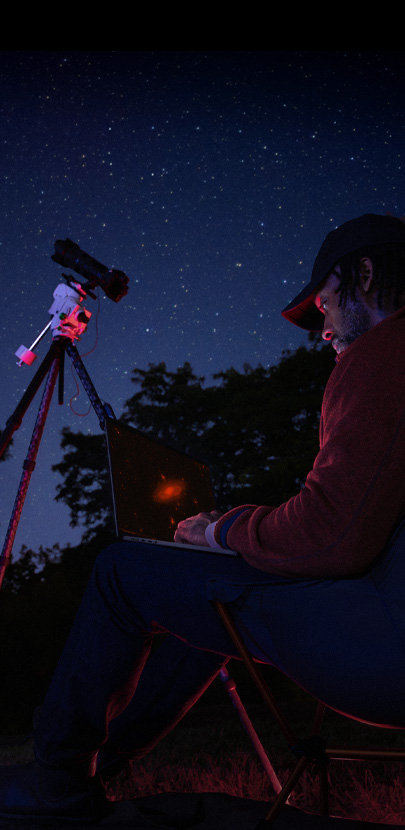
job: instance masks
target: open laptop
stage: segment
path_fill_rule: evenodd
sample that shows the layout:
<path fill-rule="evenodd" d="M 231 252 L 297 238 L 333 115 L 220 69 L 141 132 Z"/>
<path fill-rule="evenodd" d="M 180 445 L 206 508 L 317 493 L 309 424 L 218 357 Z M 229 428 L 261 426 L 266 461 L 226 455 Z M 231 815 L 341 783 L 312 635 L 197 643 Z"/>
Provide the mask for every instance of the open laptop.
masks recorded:
<path fill-rule="evenodd" d="M 106 432 L 116 531 L 118 537 L 123 540 L 168 545 L 180 548 L 235 556 L 234 551 L 219 551 L 203 546 L 179 544 L 173 541 L 178 522 L 202 511 L 212 511 L 215 507 L 210 472 L 206 464 L 153 439 L 134 428 L 112 419 L 106 419 Z"/>

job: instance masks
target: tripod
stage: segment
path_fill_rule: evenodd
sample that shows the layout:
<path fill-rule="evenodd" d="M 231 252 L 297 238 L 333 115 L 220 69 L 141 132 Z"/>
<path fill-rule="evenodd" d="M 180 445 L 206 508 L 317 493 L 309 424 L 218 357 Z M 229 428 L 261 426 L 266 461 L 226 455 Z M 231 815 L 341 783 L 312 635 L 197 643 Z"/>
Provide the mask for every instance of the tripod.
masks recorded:
<path fill-rule="evenodd" d="M 56 382 L 59 376 L 58 403 L 63 404 L 65 352 L 68 354 L 88 396 L 90 402 L 99 420 L 100 426 L 104 429 L 105 420 L 109 417 L 115 417 L 110 406 L 101 402 L 79 354 L 72 342 L 65 336 L 57 336 L 53 341 L 49 350 L 28 387 L 12 416 L 8 419 L 6 428 L 0 437 L 0 457 L 3 455 L 14 433 L 20 426 L 23 418 L 43 380 L 47 376 L 44 390 L 27 455 L 23 467 L 23 471 L 8 528 L 4 545 L 0 558 L 0 589 L 2 585 L 6 569 L 11 560 L 12 548 L 17 530 L 19 521 L 39 447 Z"/>

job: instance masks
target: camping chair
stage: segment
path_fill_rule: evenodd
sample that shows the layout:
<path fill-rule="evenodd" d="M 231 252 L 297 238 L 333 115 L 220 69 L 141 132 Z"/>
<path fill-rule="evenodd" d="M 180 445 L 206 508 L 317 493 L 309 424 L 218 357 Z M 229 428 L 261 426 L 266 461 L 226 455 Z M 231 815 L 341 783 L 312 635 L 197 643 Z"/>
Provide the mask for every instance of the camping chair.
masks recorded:
<path fill-rule="evenodd" d="M 222 670 L 221 677 L 231 697 L 262 764 L 276 793 L 276 798 L 264 820 L 257 826 L 256 830 L 265 830 L 276 817 L 280 810 L 286 803 L 292 791 L 308 765 L 315 763 L 319 769 L 320 795 L 320 815 L 329 816 L 327 764 L 330 759 L 351 760 L 378 760 L 405 761 L 405 749 L 385 749 L 353 748 L 330 746 L 320 735 L 324 712 L 328 707 L 324 703 L 318 702 L 312 727 L 312 732 L 309 738 L 300 738 L 295 735 L 280 709 L 261 672 L 257 662 L 249 652 L 235 625 L 228 607 L 225 603 L 214 601 L 213 605 L 220 617 L 266 706 L 277 722 L 297 760 L 294 768 L 285 785 L 281 786 L 278 778 L 236 691 L 235 686 L 226 669 Z"/>

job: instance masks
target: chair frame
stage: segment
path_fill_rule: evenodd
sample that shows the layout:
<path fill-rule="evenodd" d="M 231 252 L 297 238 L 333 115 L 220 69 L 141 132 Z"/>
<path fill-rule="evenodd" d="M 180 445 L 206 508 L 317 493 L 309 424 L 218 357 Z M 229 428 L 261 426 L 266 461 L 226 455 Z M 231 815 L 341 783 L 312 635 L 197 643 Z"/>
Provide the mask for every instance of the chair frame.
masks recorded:
<path fill-rule="evenodd" d="M 315 763 L 319 767 L 320 777 L 320 815 L 329 816 L 327 767 L 329 760 L 364 760 L 405 761 L 405 749 L 372 749 L 364 747 L 349 748 L 338 746 L 328 746 L 326 741 L 320 735 L 325 711 L 328 707 L 323 702 L 318 702 L 312 727 L 310 738 L 298 738 L 283 715 L 258 666 L 258 662 L 253 658 L 246 646 L 234 622 L 227 604 L 213 600 L 213 605 L 235 646 L 263 701 L 280 728 L 293 752 L 298 760 L 285 785 L 282 787 L 260 742 L 260 746 L 271 768 L 265 766 L 265 770 L 276 792 L 276 798 L 265 818 L 256 829 L 269 827 L 287 801 L 292 791 L 308 765 Z M 249 728 L 244 721 L 243 707 L 235 705 L 249 735 Z M 226 670 L 221 679 L 229 685 L 230 678 Z M 255 744 L 253 738 L 253 744 L 262 763 L 261 750 Z M 232 686 L 228 690 L 231 695 Z"/>

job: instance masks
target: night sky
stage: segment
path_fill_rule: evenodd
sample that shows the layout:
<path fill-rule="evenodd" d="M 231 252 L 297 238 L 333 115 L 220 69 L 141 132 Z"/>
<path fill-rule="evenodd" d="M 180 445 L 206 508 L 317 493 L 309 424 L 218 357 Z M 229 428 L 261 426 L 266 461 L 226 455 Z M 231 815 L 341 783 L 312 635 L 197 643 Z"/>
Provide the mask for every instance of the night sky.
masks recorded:
<path fill-rule="evenodd" d="M 167 52 L 108 51 L 100 52 L 0 52 L 1 125 L 0 276 L 2 295 L 0 429 L 15 408 L 51 342 L 50 334 L 38 346 L 35 366 L 18 368 L 13 353 L 22 344 L 28 347 L 48 321 L 53 292 L 65 270 L 51 261 L 55 240 L 69 238 L 105 265 L 123 270 L 130 279 L 128 295 L 116 305 L 100 291 L 100 302 L 87 300 L 92 319 L 78 347 L 100 397 L 121 414 L 125 400 L 137 390 L 131 382 L 131 369 L 163 361 L 173 370 L 187 361 L 211 383 L 213 374 L 226 368 L 277 364 L 282 352 L 306 342 L 306 335 L 282 318 L 279 312 L 309 279 L 314 258 L 326 233 L 350 218 L 367 212 L 405 214 L 404 52 L 197 51 Z M 76 389 L 69 362 L 65 374 L 65 406 L 53 401 L 14 547 L 15 556 L 23 544 L 32 547 L 78 541 L 82 532 L 71 532 L 66 508 L 53 502 L 58 476 L 49 469 L 61 459 L 60 431 L 64 425 L 92 434 L 101 431 L 95 413 L 80 418 L 69 406 Z M 0 465 L 1 490 L 0 527 L 3 543 L 40 399 L 39 395 L 14 438 L 11 459 Z M 77 413 L 88 412 L 87 397 L 83 391 L 73 404 Z"/>

